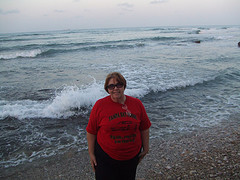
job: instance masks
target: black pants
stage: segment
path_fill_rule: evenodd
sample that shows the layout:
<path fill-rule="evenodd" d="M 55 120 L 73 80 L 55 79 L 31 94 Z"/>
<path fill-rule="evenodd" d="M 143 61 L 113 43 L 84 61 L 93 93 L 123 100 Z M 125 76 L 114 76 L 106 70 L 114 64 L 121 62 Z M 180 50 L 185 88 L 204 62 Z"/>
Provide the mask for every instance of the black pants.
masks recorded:
<path fill-rule="evenodd" d="M 104 152 L 98 143 L 96 143 L 95 148 L 95 153 L 97 164 L 97 165 L 95 168 L 95 174 L 96 180 L 135 180 L 136 172 L 137 167 L 139 159 L 138 156 L 140 152 L 139 152 L 137 156 L 136 156 L 132 159 L 124 161 L 121 161 L 113 159 L 107 154 Z"/>

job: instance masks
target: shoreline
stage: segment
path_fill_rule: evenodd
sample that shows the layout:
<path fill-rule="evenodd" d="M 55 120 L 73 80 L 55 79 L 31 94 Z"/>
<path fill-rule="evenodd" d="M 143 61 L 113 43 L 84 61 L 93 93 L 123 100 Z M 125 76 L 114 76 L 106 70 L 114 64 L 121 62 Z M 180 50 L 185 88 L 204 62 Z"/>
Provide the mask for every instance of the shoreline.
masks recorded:
<path fill-rule="evenodd" d="M 160 142 L 157 140 L 152 140 L 151 145 L 150 156 L 149 154 L 138 168 L 138 174 L 139 180 L 148 179 L 224 179 L 240 179 L 240 123 L 238 118 L 230 122 L 222 122 L 220 125 L 209 128 L 197 130 L 197 131 L 177 137 L 173 137 L 168 140 L 164 140 Z"/>
<path fill-rule="evenodd" d="M 136 180 L 161 179 L 240 179 L 240 122 L 237 116 L 232 120 L 223 122 L 217 126 L 199 129 L 193 132 L 164 139 L 150 139 L 150 152 L 142 161 L 139 165 L 137 171 Z M 34 179 L 38 180 L 53 179 L 78 179 L 91 180 L 95 177 L 90 164 L 87 150 L 79 152 L 73 149 L 65 154 L 43 159 L 15 167 L 1 169 L 0 179 L 23 179 L 27 180 Z"/>

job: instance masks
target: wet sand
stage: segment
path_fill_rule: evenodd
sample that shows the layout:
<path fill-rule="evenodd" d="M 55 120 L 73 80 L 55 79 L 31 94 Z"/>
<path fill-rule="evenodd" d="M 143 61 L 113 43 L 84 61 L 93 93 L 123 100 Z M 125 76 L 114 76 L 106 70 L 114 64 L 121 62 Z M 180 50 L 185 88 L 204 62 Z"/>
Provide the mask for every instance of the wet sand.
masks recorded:
<path fill-rule="evenodd" d="M 215 127 L 198 129 L 194 132 L 179 136 L 178 135 L 163 139 L 150 139 L 150 152 L 138 166 L 137 175 L 137 180 L 162 179 L 240 179 L 240 121 L 238 117 L 235 117 L 233 121 L 224 122 Z M 19 166 L 15 168 L 9 168 L 1 169 L 0 179 L 21 179 L 28 180 L 65 179 L 81 179 L 85 180 L 90 179 L 94 179 L 94 174 L 91 168 L 87 151 L 77 152 L 74 149 L 63 155 L 56 156 L 51 158 L 41 159 L 40 161 L 29 163 L 23 166 Z"/>

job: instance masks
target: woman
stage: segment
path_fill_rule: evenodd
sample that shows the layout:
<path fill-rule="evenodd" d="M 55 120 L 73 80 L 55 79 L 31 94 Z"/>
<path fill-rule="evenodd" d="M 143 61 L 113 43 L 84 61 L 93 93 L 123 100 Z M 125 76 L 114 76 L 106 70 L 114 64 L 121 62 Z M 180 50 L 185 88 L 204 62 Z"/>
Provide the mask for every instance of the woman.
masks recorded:
<path fill-rule="evenodd" d="M 91 164 L 97 180 L 115 180 L 119 179 L 123 180 L 134 180 L 136 175 L 136 169 L 138 164 L 141 160 L 149 151 L 149 129 L 151 124 L 141 101 L 135 98 L 123 94 L 126 87 L 126 80 L 119 72 L 112 72 L 106 78 L 104 88 L 110 95 L 97 101 L 92 109 L 87 128 L 86 127 L 87 133 L 88 148 Z"/>

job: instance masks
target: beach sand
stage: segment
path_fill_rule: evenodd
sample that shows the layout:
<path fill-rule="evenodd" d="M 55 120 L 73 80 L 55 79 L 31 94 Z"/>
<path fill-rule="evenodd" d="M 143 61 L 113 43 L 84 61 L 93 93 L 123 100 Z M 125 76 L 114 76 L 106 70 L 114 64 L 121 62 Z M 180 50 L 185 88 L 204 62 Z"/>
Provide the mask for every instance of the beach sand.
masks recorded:
<path fill-rule="evenodd" d="M 240 122 L 238 117 L 236 115 L 231 122 L 223 122 L 217 126 L 199 129 L 193 132 L 180 135 L 174 135 L 169 138 L 159 139 L 150 139 L 150 151 L 149 153 L 138 166 L 137 175 L 137 180 L 162 179 L 240 179 Z M 0 179 L 21 179 L 28 180 L 33 179 L 37 180 L 56 179 L 81 179 L 85 180 L 90 179 L 94 179 L 94 174 L 91 168 L 87 150 L 79 152 L 72 150 L 67 153 L 35 162 L 33 162 L 23 166 L 19 166 L 15 168 L 9 168 L 1 169 Z"/>

